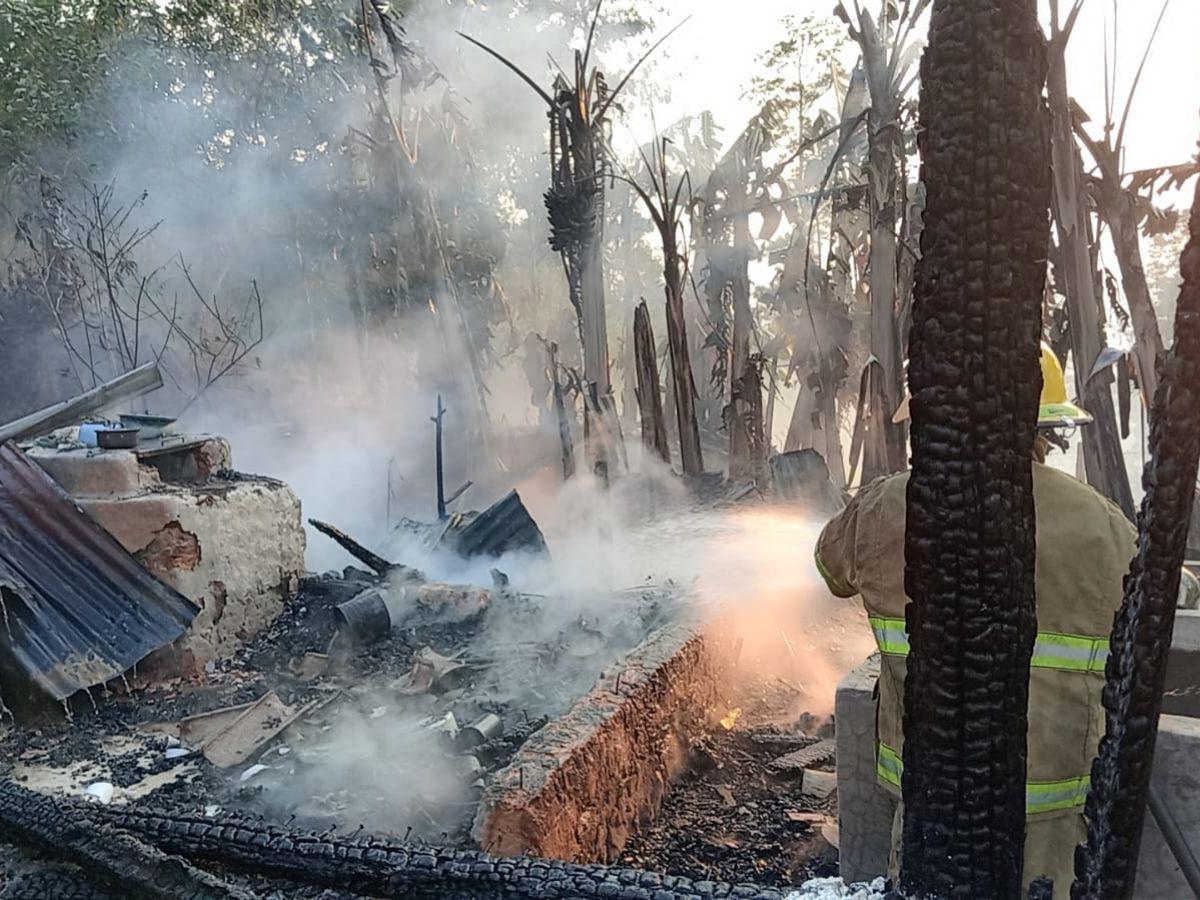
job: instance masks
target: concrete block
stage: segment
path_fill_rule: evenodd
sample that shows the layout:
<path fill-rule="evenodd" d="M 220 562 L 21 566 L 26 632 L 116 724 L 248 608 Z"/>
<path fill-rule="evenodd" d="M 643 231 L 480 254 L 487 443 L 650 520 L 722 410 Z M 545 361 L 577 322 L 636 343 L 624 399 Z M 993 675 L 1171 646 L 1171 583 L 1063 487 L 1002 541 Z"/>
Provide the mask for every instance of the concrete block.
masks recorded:
<path fill-rule="evenodd" d="M 877 785 L 874 760 L 875 718 L 874 686 L 879 674 L 878 656 L 874 656 L 840 682 L 837 694 L 836 709 L 841 876 L 849 883 L 868 881 L 887 873 L 895 803 L 889 794 Z M 1200 853 L 1200 719 L 1162 715 L 1152 780 L 1190 845 Z M 1138 900 L 1185 900 L 1192 897 L 1180 869 L 1155 822 L 1148 812 L 1134 896 Z"/>
<path fill-rule="evenodd" d="M 837 777 L 841 875 L 849 883 L 868 882 L 887 873 L 891 842 L 892 824 L 896 802 L 878 783 L 876 778 L 875 741 L 876 704 L 874 692 L 880 669 L 877 653 L 844 678 L 837 689 L 835 713 L 837 753 Z"/>
<path fill-rule="evenodd" d="M 1160 718 L 1159 732 L 1152 776 L 1152 783 L 1194 853 L 1200 853 L 1200 719 L 1165 715 Z M 1148 814 L 1142 844 L 1134 895 L 1136 899 L 1186 900 L 1193 896 L 1170 849 L 1152 816 Z"/>
<path fill-rule="evenodd" d="M 1200 716 L 1200 611 L 1180 609 L 1176 613 L 1176 619 L 1167 671 L 1163 711 L 1168 714 L 1193 717 Z"/>

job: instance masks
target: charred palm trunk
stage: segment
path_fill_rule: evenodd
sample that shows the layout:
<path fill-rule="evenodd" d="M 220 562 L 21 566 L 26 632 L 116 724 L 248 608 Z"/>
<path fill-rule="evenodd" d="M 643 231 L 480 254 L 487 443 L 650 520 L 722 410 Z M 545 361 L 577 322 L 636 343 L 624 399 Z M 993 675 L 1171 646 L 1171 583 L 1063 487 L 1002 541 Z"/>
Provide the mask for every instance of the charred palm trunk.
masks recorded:
<path fill-rule="evenodd" d="M 754 243 L 750 228 L 749 208 L 751 200 L 749 188 L 750 175 L 744 160 L 739 158 L 736 170 L 735 193 L 730 199 L 736 213 L 733 217 L 734 255 L 737 269 L 731 273 L 729 285 L 732 301 L 732 334 L 729 397 L 729 403 L 724 411 L 725 423 L 729 436 L 729 452 L 728 475 L 732 480 L 751 480 L 756 478 L 760 467 L 752 449 L 756 444 L 761 445 L 762 420 L 753 417 L 754 401 L 750 393 L 751 342 L 753 326 L 750 299 L 749 263 Z M 761 399 L 757 406 L 761 412 Z"/>
<path fill-rule="evenodd" d="M 682 468 L 686 476 L 703 474 L 703 461 L 696 408 L 696 393 L 684 306 L 685 277 L 688 270 L 688 258 L 679 243 L 684 208 L 682 204 L 683 192 L 688 183 L 686 174 L 680 178 L 672 192 L 667 163 L 667 148 L 665 139 L 655 147 L 653 161 L 644 157 L 653 193 L 632 180 L 628 181 L 651 217 L 659 234 L 663 253 L 667 330 L 671 370 L 672 397 L 679 437 Z"/>
<path fill-rule="evenodd" d="M 871 235 L 868 274 L 871 303 L 870 343 L 872 355 L 879 361 L 882 377 L 872 380 L 872 390 L 878 394 L 873 400 L 885 413 L 874 425 L 871 439 L 876 444 L 866 457 L 877 461 L 864 467 L 864 483 L 879 476 L 902 470 L 906 465 L 905 424 L 893 422 L 893 415 L 903 399 L 901 345 L 897 323 L 897 302 L 898 274 L 897 199 L 899 191 L 897 172 L 897 144 L 901 141 L 898 117 L 889 106 L 885 106 L 886 117 L 880 123 L 870 116 L 869 189 L 871 209 Z M 877 115 L 881 108 L 877 103 L 872 110 Z"/>
<path fill-rule="evenodd" d="M 1115 621 L 1103 700 L 1108 725 L 1092 773 L 1092 790 L 1087 801 L 1088 839 L 1086 849 L 1076 854 L 1077 879 L 1070 894 L 1077 900 L 1125 900 L 1132 897 L 1166 671 L 1167 650 L 1171 643 L 1177 598 L 1200 456 L 1200 186 L 1190 221 L 1191 238 L 1182 258 L 1183 285 L 1177 305 L 1174 346 L 1163 368 L 1151 415 L 1150 460 L 1143 479 L 1147 487 L 1139 518 L 1139 549 L 1125 583 L 1125 600 Z"/>
<path fill-rule="evenodd" d="M 577 58 L 577 81 L 574 87 L 561 80 L 557 86 L 556 100 L 550 112 L 552 184 L 544 197 L 551 229 L 550 244 L 561 256 L 568 284 L 569 299 L 576 315 L 584 364 L 585 400 L 594 392 L 597 401 L 593 412 L 599 417 L 594 428 L 585 429 L 585 444 L 590 465 L 595 473 L 613 474 L 612 463 L 620 457 L 614 442 L 615 428 L 606 421 L 610 384 L 603 268 L 603 159 L 601 122 L 589 119 L 588 103 L 592 98 L 592 87 L 585 86 L 588 95 L 581 97 L 582 60 Z M 600 87 L 599 99 L 604 99 L 603 80 L 596 74 L 595 78 Z"/>
<path fill-rule="evenodd" d="M 670 452 L 662 401 L 662 395 L 658 370 L 656 346 L 647 305 L 643 300 L 636 308 L 634 323 L 635 365 L 637 385 L 636 393 L 640 414 L 641 434 L 643 446 L 649 454 L 658 456 L 670 466 Z"/>
<path fill-rule="evenodd" d="M 908 490 L 905 581 L 911 650 L 905 687 L 903 792 L 905 801 L 901 863 L 902 889 L 912 897 L 1016 898 L 1020 895 L 1025 824 L 1026 737 L 1029 668 L 1035 635 L 1035 544 L 1031 457 L 1040 391 L 1039 340 L 1049 229 L 1049 140 L 1042 92 L 1047 67 L 1034 0 L 935 0 L 922 72 L 920 148 L 928 197 L 917 276 L 909 374 L 912 393 L 913 468 Z"/>
<path fill-rule="evenodd" d="M 683 269 L 674 230 L 667 231 L 660 230 L 663 240 L 665 264 L 665 287 L 668 336 L 675 394 L 675 406 L 679 436 L 682 467 L 685 475 L 701 475 L 704 469 L 696 409 L 696 391 L 690 354 L 684 308 L 684 292 Z"/>

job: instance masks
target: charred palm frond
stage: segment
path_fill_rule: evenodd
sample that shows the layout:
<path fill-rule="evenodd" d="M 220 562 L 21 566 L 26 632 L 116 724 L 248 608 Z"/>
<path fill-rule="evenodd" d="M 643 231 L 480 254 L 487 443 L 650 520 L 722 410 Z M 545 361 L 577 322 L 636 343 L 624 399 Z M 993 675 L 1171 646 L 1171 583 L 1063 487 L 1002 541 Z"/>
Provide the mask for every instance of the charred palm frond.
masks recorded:
<path fill-rule="evenodd" d="M 1039 342 L 1049 229 L 1049 135 L 1042 93 L 1047 67 L 1035 0 L 935 0 L 922 72 L 920 148 L 928 196 L 917 277 L 909 372 L 913 420 L 913 467 L 908 489 L 905 584 L 911 649 L 905 686 L 903 791 L 905 799 L 901 867 L 902 890 L 911 897 L 1013 900 L 1020 896 L 1025 825 L 1026 740 L 1029 669 L 1035 635 L 1035 530 L 1031 457 L 1040 391 Z"/>
<path fill-rule="evenodd" d="M 1132 898 L 1166 672 L 1167 650 L 1171 644 L 1176 604 L 1200 457 L 1200 184 L 1189 222 L 1191 237 L 1181 259 L 1183 283 L 1176 310 L 1174 346 L 1162 367 L 1151 415 L 1150 459 L 1143 478 L 1147 489 L 1139 517 L 1139 548 L 1125 582 L 1125 599 L 1115 621 L 1103 695 L 1107 726 L 1092 773 L 1092 789 L 1087 801 L 1088 839 L 1086 847 L 1077 852 L 1074 900 L 1125 900 Z"/>

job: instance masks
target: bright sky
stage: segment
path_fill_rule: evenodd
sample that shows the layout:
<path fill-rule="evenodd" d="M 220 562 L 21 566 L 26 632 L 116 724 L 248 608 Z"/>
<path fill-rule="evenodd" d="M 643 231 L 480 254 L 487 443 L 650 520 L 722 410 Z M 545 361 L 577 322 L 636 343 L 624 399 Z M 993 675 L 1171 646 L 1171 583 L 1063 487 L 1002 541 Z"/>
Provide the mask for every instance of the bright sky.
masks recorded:
<path fill-rule="evenodd" d="M 740 97 L 755 69 L 752 64 L 776 39 L 781 16 L 832 12 L 833 0 L 664 0 L 673 18 L 694 17 L 669 44 L 671 59 L 657 62 L 655 76 L 671 78 L 674 98 L 668 110 L 658 112 L 660 125 L 683 114 L 712 109 L 729 132 L 735 132 L 754 109 Z M 1172 0 L 1142 78 L 1129 127 L 1127 167 L 1132 169 L 1184 162 L 1195 154 L 1200 133 L 1200 54 L 1195 43 L 1200 32 L 1200 0 Z M 1119 25 L 1116 96 L 1123 102 L 1161 6 L 1157 0 L 1087 0 L 1068 57 L 1071 92 L 1096 121 L 1102 120 L 1104 101 L 1104 35 L 1106 23 L 1110 32 L 1115 8 Z M 862 0 L 867 6 L 877 6 L 878 0 Z"/>

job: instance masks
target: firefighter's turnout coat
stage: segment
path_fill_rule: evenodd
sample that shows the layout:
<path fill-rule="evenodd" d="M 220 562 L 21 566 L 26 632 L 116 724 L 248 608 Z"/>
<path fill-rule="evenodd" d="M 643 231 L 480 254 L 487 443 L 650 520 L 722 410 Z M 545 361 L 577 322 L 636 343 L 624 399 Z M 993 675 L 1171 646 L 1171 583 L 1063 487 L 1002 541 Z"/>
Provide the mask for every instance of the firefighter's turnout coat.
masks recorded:
<path fill-rule="evenodd" d="M 1055 898 L 1069 896 L 1073 849 L 1083 837 L 1083 807 L 1089 787 L 1091 765 L 1105 727 L 1101 698 L 1112 623 L 1123 597 L 1123 580 L 1136 549 L 1136 530 L 1118 508 L 1082 482 L 1049 467 L 1033 463 L 1033 483 L 1036 513 L 1036 594 L 1038 633 L 1031 665 L 1028 723 L 1027 835 L 1025 868 L 1027 880 L 1042 874 L 1055 878 Z M 878 781 L 898 798 L 904 762 L 903 703 L 908 641 L 905 624 L 904 554 L 907 472 L 879 479 L 862 489 L 843 512 L 826 526 L 816 546 L 816 565 L 833 594 L 842 597 L 861 596 L 882 658 L 878 694 L 876 761 Z"/>

